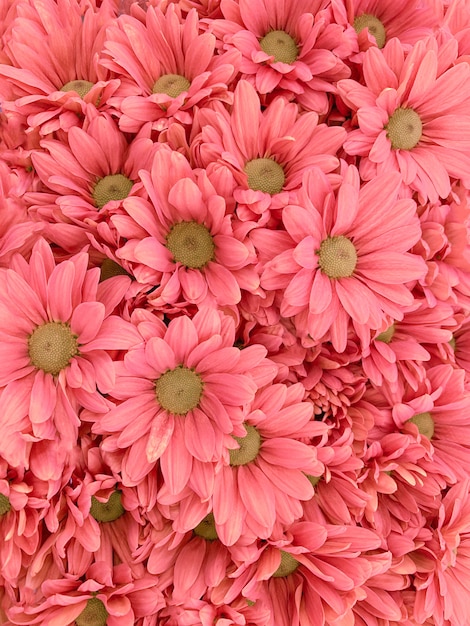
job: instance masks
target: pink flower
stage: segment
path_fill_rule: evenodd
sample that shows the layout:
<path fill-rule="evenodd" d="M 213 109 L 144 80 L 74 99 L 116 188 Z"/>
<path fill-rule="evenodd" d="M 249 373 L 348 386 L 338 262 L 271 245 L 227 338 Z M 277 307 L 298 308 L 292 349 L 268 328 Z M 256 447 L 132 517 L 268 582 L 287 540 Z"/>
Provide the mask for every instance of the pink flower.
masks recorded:
<path fill-rule="evenodd" d="M 256 0 L 252 2 L 245 0 L 226 0 L 220 4 L 225 19 L 209 21 L 209 27 L 224 43 L 223 47 L 229 50 L 234 48 L 242 53 L 241 76 L 249 80 L 260 94 L 281 93 L 296 101 L 303 109 L 325 114 L 329 108 L 327 92 L 335 92 L 334 81 L 350 76 L 350 69 L 341 61 L 351 50 L 343 35 L 343 28 L 337 24 L 331 24 L 326 12 L 322 11 L 329 3 L 324 0 L 305 0 L 301 3 L 290 0 L 280 3 L 273 0 Z"/>
<path fill-rule="evenodd" d="M 403 181 L 425 201 L 437 202 L 439 197 L 446 198 L 451 191 L 451 177 L 462 180 L 466 188 L 470 188 L 470 119 L 466 104 L 470 95 L 470 66 L 466 63 L 456 63 L 457 47 L 439 46 L 432 37 L 417 43 L 406 57 L 395 38 L 381 51 L 375 47 L 368 50 L 364 58 L 364 86 L 352 80 L 338 81 L 339 94 L 355 113 L 359 128 L 351 131 L 344 145 L 347 154 L 361 156 L 360 174 L 366 181 L 385 172 L 398 171 L 403 175 Z"/>
<path fill-rule="evenodd" d="M 186 486 L 206 482 L 206 463 L 221 459 L 228 434 L 243 436 L 244 430 L 242 426 L 245 407 L 251 402 L 258 387 L 249 372 L 263 361 L 266 351 L 262 346 L 252 346 L 242 350 L 234 346 L 234 332 L 233 319 L 209 308 L 202 308 L 192 318 L 184 316 L 173 319 L 167 327 L 155 317 L 152 336 L 139 346 L 127 353 L 122 364 L 116 364 L 117 376 L 113 396 L 123 401 L 102 416 L 89 416 L 96 420 L 92 431 L 101 434 L 109 434 L 102 444 L 105 450 L 125 449 L 122 464 L 123 484 L 136 485 L 150 472 L 158 461 L 166 483 L 171 493 L 177 494 Z"/>
<path fill-rule="evenodd" d="M 150 175 L 141 171 L 143 182 L 151 202 L 138 198 L 127 199 L 124 203 L 124 209 L 132 219 L 121 217 L 112 218 L 112 222 L 127 241 L 117 252 L 117 256 L 130 262 L 137 280 L 152 283 L 157 287 L 150 297 L 151 304 L 160 308 L 170 305 L 202 304 L 233 305 L 241 300 L 241 288 L 256 294 L 259 288 L 259 276 L 253 265 L 256 259 L 254 251 L 234 235 L 232 227 L 232 216 L 226 213 L 225 199 L 217 193 L 204 172 L 195 173 L 185 158 L 179 153 L 161 149 L 155 156 Z"/>
<path fill-rule="evenodd" d="M 130 279 L 123 276 L 114 279 L 113 290 L 98 285 L 99 269 L 87 270 L 88 255 L 84 252 L 59 263 L 55 262 L 51 247 L 41 238 L 34 246 L 29 263 L 18 254 L 12 259 L 12 267 L 0 273 L 1 289 L 0 313 L 2 322 L 0 347 L 1 363 L 0 373 L 2 422 L 1 455 L 14 467 L 27 466 L 32 445 L 41 458 L 41 444 L 60 442 L 60 454 L 70 454 L 75 446 L 80 422 L 78 417 L 79 407 L 85 406 L 92 410 L 106 410 L 107 403 L 101 394 L 110 392 L 114 385 L 114 370 L 108 350 L 124 350 L 141 339 L 133 325 L 111 314 L 126 289 Z M 51 448 L 49 456 L 38 461 L 44 476 L 33 470 L 38 477 L 46 478 L 49 471 L 61 471 L 60 464 L 54 468 L 55 454 Z"/>
<path fill-rule="evenodd" d="M 401 178 L 393 172 L 376 178 L 361 188 L 357 169 L 351 165 L 346 171 L 343 184 L 335 194 L 323 172 L 317 169 L 306 174 L 303 186 L 299 193 L 300 206 L 291 205 L 284 209 L 282 218 L 286 233 L 257 229 L 251 233 L 256 248 L 281 251 L 266 263 L 261 279 L 262 288 L 279 290 L 281 316 L 293 317 L 297 332 L 306 344 L 316 344 L 329 338 L 337 352 L 345 351 L 350 320 L 357 333 L 365 329 L 379 329 L 389 315 L 394 319 L 403 319 L 402 307 L 413 303 L 413 297 L 407 283 L 423 277 L 425 270 L 423 259 L 408 252 L 420 236 L 419 221 L 415 214 L 415 203 L 410 200 L 398 200 Z"/>

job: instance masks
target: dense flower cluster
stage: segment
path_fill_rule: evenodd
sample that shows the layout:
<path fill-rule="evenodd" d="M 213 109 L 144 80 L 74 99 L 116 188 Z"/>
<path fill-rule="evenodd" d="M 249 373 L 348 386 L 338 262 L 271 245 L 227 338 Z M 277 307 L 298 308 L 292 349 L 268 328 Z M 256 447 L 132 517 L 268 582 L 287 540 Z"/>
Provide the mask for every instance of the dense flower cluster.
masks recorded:
<path fill-rule="evenodd" d="M 467 626 L 470 622 L 470 44 L 470 2 L 459 0 L 0 0 L 0 623 L 9 626 Z"/>

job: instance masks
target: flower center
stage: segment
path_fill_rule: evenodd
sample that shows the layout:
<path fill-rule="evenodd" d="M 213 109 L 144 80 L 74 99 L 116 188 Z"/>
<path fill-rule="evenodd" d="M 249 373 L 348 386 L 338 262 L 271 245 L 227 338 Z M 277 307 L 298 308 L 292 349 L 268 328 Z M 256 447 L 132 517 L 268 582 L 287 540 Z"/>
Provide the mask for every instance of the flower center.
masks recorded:
<path fill-rule="evenodd" d="M 188 268 L 199 269 L 203 268 L 209 261 L 213 260 L 215 247 L 212 236 L 207 228 L 202 224 L 193 221 L 191 222 L 181 222 L 174 225 L 168 234 L 166 246 L 173 255 L 175 261 L 180 263 Z"/>
<path fill-rule="evenodd" d="M 8 497 L 3 494 L 0 494 L 0 516 L 2 516 L 8 513 L 11 509 L 11 505 Z"/>
<path fill-rule="evenodd" d="M 456 348 L 456 340 L 454 336 L 452 336 L 451 340 L 448 342 L 454 352 L 455 352 Z"/>
<path fill-rule="evenodd" d="M 423 126 L 419 115 L 413 109 L 400 107 L 396 109 L 389 119 L 389 121 L 386 127 L 387 135 L 390 140 L 393 149 L 397 149 L 410 150 L 416 146 L 421 138 Z"/>
<path fill-rule="evenodd" d="M 281 562 L 277 570 L 273 573 L 272 577 L 285 577 L 291 574 L 297 569 L 300 564 L 290 553 L 281 550 Z"/>
<path fill-rule="evenodd" d="M 110 258 L 105 258 L 102 263 L 100 270 L 100 283 L 112 277 L 120 275 L 124 275 L 129 276 L 128 272 L 120 265 Z"/>
<path fill-rule="evenodd" d="M 114 200 L 114 201 L 124 199 L 129 195 L 134 183 L 122 174 L 116 174 L 112 175 L 108 175 L 101 179 L 96 183 L 92 193 L 92 196 L 95 201 L 96 206 L 100 209 L 108 202 Z"/>
<path fill-rule="evenodd" d="M 319 256 L 319 264 L 322 271 L 330 278 L 334 279 L 350 277 L 353 273 L 357 263 L 357 255 L 356 250 L 352 242 L 344 236 L 340 235 L 341 236 L 329 237 L 321 242 L 320 249 L 317 253 Z"/>
<path fill-rule="evenodd" d="M 78 347 L 77 336 L 72 333 L 69 324 L 61 322 L 50 322 L 38 327 L 37 327 L 29 337 L 28 342 L 28 351 L 31 362 L 36 368 L 41 369 L 45 372 L 56 375 L 69 364 L 70 360 L 78 354 Z"/>
<path fill-rule="evenodd" d="M 285 181 L 285 176 L 283 168 L 271 158 L 258 158 L 247 162 L 244 169 L 248 179 L 248 187 L 253 190 L 259 190 L 273 195 L 281 192 Z"/>
<path fill-rule="evenodd" d="M 420 434 L 425 435 L 430 441 L 434 434 L 434 420 L 430 412 L 424 412 L 415 415 L 410 419 L 408 421 L 415 424 L 418 428 Z"/>
<path fill-rule="evenodd" d="M 287 64 L 291 64 L 297 59 L 299 50 L 295 40 L 283 30 L 275 30 L 266 34 L 260 41 L 260 47 L 265 53 L 274 57 L 274 62 L 282 62 Z"/>
<path fill-rule="evenodd" d="M 158 79 L 154 84 L 152 89 L 152 93 L 163 93 L 173 98 L 175 98 L 185 91 L 188 91 L 191 83 L 186 77 L 176 74 L 165 74 Z"/>
<path fill-rule="evenodd" d="M 389 344 L 393 337 L 395 333 L 395 324 L 393 324 L 381 333 L 376 337 L 375 336 L 375 341 L 380 341 Z"/>
<path fill-rule="evenodd" d="M 82 98 L 91 90 L 94 85 L 92 82 L 84 80 L 71 80 L 61 87 L 60 91 L 66 92 L 70 91 L 74 91 Z"/>
<path fill-rule="evenodd" d="M 203 383 L 199 375 L 193 370 L 183 366 L 179 366 L 174 369 L 166 371 L 156 382 L 156 396 L 159 403 L 164 409 L 171 413 L 178 415 L 185 415 L 191 410 L 197 407 L 202 395 L 203 387 Z"/>
<path fill-rule="evenodd" d="M 90 515 L 99 522 L 110 522 L 114 521 L 120 517 L 126 512 L 122 504 L 121 492 L 117 490 L 114 491 L 106 502 L 101 502 L 93 495 L 91 499 Z"/>
<path fill-rule="evenodd" d="M 238 466 L 247 464 L 253 461 L 258 455 L 261 443 L 261 437 L 258 431 L 254 426 L 245 423 L 244 426 L 247 432 L 247 435 L 243 437 L 233 437 L 241 447 L 238 449 L 229 450 L 230 460 L 230 466 Z"/>
<path fill-rule="evenodd" d="M 201 537 L 209 541 L 212 541 L 218 539 L 217 532 L 215 526 L 215 521 L 213 513 L 211 512 L 192 530 L 196 535 Z"/>
<path fill-rule="evenodd" d="M 319 476 L 315 476 L 307 474 L 306 475 L 306 476 L 314 488 L 318 483 L 319 483 L 322 477 L 321 475 Z"/>
<path fill-rule="evenodd" d="M 107 618 L 109 615 L 103 602 L 94 596 L 88 600 L 85 608 L 75 620 L 76 626 L 106 626 Z"/>
<path fill-rule="evenodd" d="M 376 40 L 378 48 L 383 48 L 386 40 L 386 32 L 383 23 L 378 18 L 373 15 L 365 13 L 355 18 L 353 24 L 355 31 L 359 34 L 364 28 L 368 29 L 371 35 L 373 35 Z"/>

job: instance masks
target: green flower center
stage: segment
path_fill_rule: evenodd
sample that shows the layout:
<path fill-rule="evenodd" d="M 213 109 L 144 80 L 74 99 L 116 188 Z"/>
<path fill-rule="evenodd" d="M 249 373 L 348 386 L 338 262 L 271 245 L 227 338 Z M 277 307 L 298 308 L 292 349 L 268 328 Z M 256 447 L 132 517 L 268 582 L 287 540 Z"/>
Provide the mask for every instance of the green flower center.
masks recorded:
<path fill-rule="evenodd" d="M 183 92 L 188 91 L 191 83 L 186 77 L 176 74 L 166 74 L 157 79 L 152 88 L 152 93 L 163 93 L 173 98 L 175 98 Z"/>
<path fill-rule="evenodd" d="M 64 92 L 74 91 L 78 94 L 81 99 L 91 90 L 94 85 L 92 82 L 84 80 L 72 80 L 63 85 L 60 90 Z"/>
<path fill-rule="evenodd" d="M 247 176 L 248 187 L 253 190 L 259 190 L 272 195 L 280 193 L 283 188 L 285 180 L 285 176 L 283 168 L 271 158 L 258 158 L 247 162 L 244 169 Z"/>
<path fill-rule="evenodd" d="M 273 573 L 272 577 L 286 577 L 295 571 L 299 567 L 300 563 L 289 553 L 281 550 L 281 562 L 277 570 Z"/>
<path fill-rule="evenodd" d="M 108 279 L 115 276 L 121 275 L 125 275 L 129 276 L 128 272 L 120 265 L 112 259 L 107 258 L 102 261 L 100 271 L 100 282 L 103 282 Z"/>
<path fill-rule="evenodd" d="M 319 483 L 322 477 L 323 476 L 315 476 L 307 474 L 306 475 L 306 476 L 314 488 L 318 483 Z"/>
<path fill-rule="evenodd" d="M 373 15 L 365 13 L 355 18 L 353 24 L 355 31 L 359 34 L 364 28 L 368 29 L 371 35 L 373 35 L 379 48 L 383 48 L 386 40 L 386 32 L 383 23 L 378 18 Z"/>
<path fill-rule="evenodd" d="M 114 521 L 123 515 L 125 512 L 122 502 L 121 491 L 115 490 L 106 502 L 101 502 L 93 495 L 91 499 L 90 515 L 99 522 L 110 522 Z"/>
<path fill-rule="evenodd" d="M 401 107 L 396 109 L 389 119 L 389 121 L 386 127 L 387 135 L 390 140 L 393 149 L 412 150 L 418 143 L 422 136 L 423 124 L 417 112 L 410 108 L 403 108 Z"/>
<path fill-rule="evenodd" d="M 297 59 L 299 51 L 297 44 L 293 38 L 283 30 L 273 30 L 266 34 L 260 41 L 260 48 L 267 54 L 274 57 L 274 62 L 282 62 L 288 64 L 292 64 Z"/>
<path fill-rule="evenodd" d="M 75 620 L 76 626 L 106 626 L 108 614 L 109 615 L 103 602 L 95 597 L 89 599 L 85 607 L 85 608 Z"/>
<path fill-rule="evenodd" d="M 157 400 L 162 407 L 169 412 L 176 415 L 185 415 L 191 410 L 197 407 L 201 398 L 203 389 L 203 383 L 201 377 L 192 369 L 183 366 L 179 366 L 172 370 L 168 370 L 155 382 Z"/>
<path fill-rule="evenodd" d="M 3 494 L 0 494 L 0 516 L 2 516 L 8 513 L 11 509 L 11 504 L 8 497 Z"/>
<path fill-rule="evenodd" d="M 79 353 L 78 348 L 77 336 L 72 333 L 69 324 L 61 322 L 50 322 L 38 327 L 37 327 L 29 337 L 28 342 L 28 351 L 31 362 L 35 367 L 51 374 L 56 375 L 69 364 L 70 360 Z"/>
<path fill-rule="evenodd" d="M 320 249 L 317 253 L 319 256 L 319 265 L 324 274 L 333 279 L 350 277 L 354 272 L 357 262 L 357 255 L 356 250 L 352 242 L 344 236 L 340 235 L 341 236 L 329 237 L 321 242 Z"/>
<path fill-rule="evenodd" d="M 247 432 L 247 435 L 243 437 L 239 437 L 233 436 L 240 446 L 240 449 L 233 449 L 229 450 L 230 462 L 230 466 L 238 466 L 248 464 L 257 458 L 261 444 L 261 437 L 257 429 L 252 425 L 245 423 L 244 426 Z"/>
<path fill-rule="evenodd" d="M 100 209 L 109 201 L 115 201 L 125 199 L 129 194 L 134 184 L 131 180 L 121 174 L 106 175 L 96 183 L 92 193 L 93 198 L 97 207 Z"/>
<path fill-rule="evenodd" d="M 197 222 L 181 222 L 174 225 L 167 236 L 166 246 L 173 255 L 175 261 L 180 263 L 188 268 L 199 269 L 203 268 L 207 263 L 214 259 L 214 254 L 215 246 L 212 236 L 206 226 Z"/>
<path fill-rule="evenodd" d="M 415 415 L 407 421 L 415 424 L 418 428 L 420 434 L 425 435 L 430 441 L 432 438 L 435 430 L 434 421 L 430 412 L 424 412 Z"/>
<path fill-rule="evenodd" d="M 449 342 L 448 342 L 454 352 L 455 352 L 456 348 L 456 340 L 454 336 L 452 336 L 452 337 Z"/>
<path fill-rule="evenodd" d="M 218 539 L 217 532 L 215 526 L 215 521 L 213 513 L 211 512 L 192 530 L 196 535 L 201 537 L 208 541 L 212 541 Z"/>
<path fill-rule="evenodd" d="M 376 337 L 375 338 L 376 341 L 380 341 L 389 344 L 393 337 L 395 333 L 396 327 L 395 329 L 395 324 L 393 324 L 381 333 Z"/>

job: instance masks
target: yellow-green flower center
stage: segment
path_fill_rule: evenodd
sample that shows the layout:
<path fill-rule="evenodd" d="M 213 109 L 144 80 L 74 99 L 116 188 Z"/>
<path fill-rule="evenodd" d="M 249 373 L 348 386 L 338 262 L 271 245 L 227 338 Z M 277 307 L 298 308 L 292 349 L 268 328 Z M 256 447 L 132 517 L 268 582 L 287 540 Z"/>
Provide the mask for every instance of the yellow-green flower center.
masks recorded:
<path fill-rule="evenodd" d="M 260 47 L 265 53 L 274 57 L 274 62 L 282 62 L 288 64 L 292 64 L 297 59 L 299 51 L 298 47 L 294 39 L 289 34 L 282 30 L 273 30 L 266 34 L 260 41 Z"/>
<path fill-rule="evenodd" d="M 190 87 L 190 82 L 186 77 L 176 74 L 165 74 L 158 79 L 154 84 L 151 92 L 155 94 L 159 93 L 163 93 L 173 98 L 175 98 L 183 92 L 188 91 Z"/>
<path fill-rule="evenodd" d="M 200 376 L 193 370 L 181 365 L 172 370 L 165 372 L 155 383 L 156 394 L 157 400 L 162 407 L 169 412 L 176 415 L 185 415 L 191 410 L 197 407 L 201 398 L 203 390 L 203 382 Z"/>
<path fill-rule="evenodd" d="M 259 190 L 272 195 L 280 193 L 283 188 L 285 180 L 285 176 L 283 168 L 271 158 L 258 158 L 247 162 L 244 169 L 247 176 L 248 187 L 253 190 Z"/>
<path fill-rule="evenodd" d="M 354 272 L 357 262 L 357 252 L 352 242 L 344 236 L 340 235 L 341 236 L 329 237 L 321 242 L 320 249 L 316 252 L 319 256 L 319 265 L 323 273 L 330 278 L 334 279 L 350 277 Z"/>
<path fill-rule="evenodd" d="M 452 337 L 449 342 L 448 342 L 454 352 L 455 352 L 456 348 L 456 340 L 454 336 L 452 336 Z"/>
<path fill-rule="evenodd" d="M 122 502 L 121 491 L 115 490 L 106 502 L 101 502 L 93 495 L 91 499 L 90 515 L 99 522 L 110 522 L 114 521 L 123 515 L 125 512 Z"/>
<path fill-rule="evenodd" d="M 277 570 L 273 573 L 272 577 L 286 577 L 295 571 L 299 567 L 300 563 L 289 553 L 281 550 L 281 562 Z"/>
<path fill-rule="evenodd" d="M 389 344 L 393 337 L 395 333 L 395 324 L 393 324 L 375 338 L 375 341 L 380 341 Z"/>
<path fill-rule="evenodd" d="M 371 35 L 373 35 L 379 48 L 383 48 L 386 40 L 386 32 L 383 23 L 378 18 L 373 15 L 365 13 L 355 18 L 353 24 L 355 31 L 359 34 L 364 28 L 368 29 Z"/>
<path fill-rule="evenodd" d="M 314 488 L 318 483 L 319 483 L 322 477 L 321 475 L 319 476 L 315 476 L 307 474 L 306 475 L 306 476 Z"/>
<path fill-rule="evenodd" d="M 120 265 L 112 259 L 107 258 L 102 261 L 100 271 L 100 283 L 112 277 L 120 275 L 125 275 L 129 276 L 128 272 Z"/>
<path fill-rule="evenodd" d="M 0 494 L 0 516 L 2 516 L 8 513 L 11 509 L 11 504 L 8 497 L 3 494 Z"/>
<path fill-rule="evenodd" d="M 393 149 L 412 150 L 418 143 L 422 136 L 423 124 L 417 112 L 410 108 L 403 108 L 401 107 L 396 109 L 389 119 L 388 123 L 386 127 L 387 135 L 390 140 Z"/>
<path fill-rule="evenodd" d="M 181 222 L 174 225 L 167 236 L 166 248 L 173 254 L 174 260 L 189 268 L 197 269 L 201 269 L 210 261 L 214 259 L 214 253 L 215 247 L 213 239 L 207 227 L 202 224 L 194 222 Z"/>
<path fill-rule="evenodd" d="M 103 602 L 95 597 L 89 599 L 85 607 L 85 608 L 75 620 L 76 626 L 106 626 L 108 614 L 109 615 Z"/>
<path fill-rule="evenodd" d="M 434 420 L 430 412 L 424 412 L 415 415 L 410 419 L 408 421 L 415 424 L 418 428 L 420 434 L 424 435 L 431 440 L 434 434 L 435 427 L 434 426 Z"/>
<path fill-rule="evenodd" d="M 61 322 L 50 322 L 38 327 L 37 327 L 29 337 L 28 342 L 28 351 L 31 362 L 35 367 L 51 374 L 56 375 L 69 364 L 70 360 L 78 354 L 78 347 L 77 336 L 72 333 L 69 324 Z"/>
<path fill-rule="evenodd" d="M 134 183 L 122 174 L 106 175 L 96 183 L 92 193 L 93 198 L 97 207 L 100 209 L 109 201 L 115 201 L 124 199 L 129 195 Z"/>
<path fill-rule="evenodd" d="M 240 446 L 240 449 L 231 449 L 229 452 L 231 466 L 238 466 L 248 464 L 257 458 L 261 444 L 261 437 L 257 429 L 252 425 L 245 423 L 244 426 L 247 432 L 247 435 L 243 437 L 239 437 L 233 436 Z"/>
<path fill-rule="evenodd" d="M 60 90 L 64 92 L 74 91 L 78 94 L 81 99 L 91 90 L 94 85 L 95 84 L 91 82 L 86 80 L 72 80 L 63 85 Z"/>
<path fill-rule="evenodd" d="M 213 513 L 211 512 L 192 530 L 196 535 L 201 537 L 208 541 L 212 541 L 218 539 L 218 537 L 215 525 L 215 521 Z"/>

